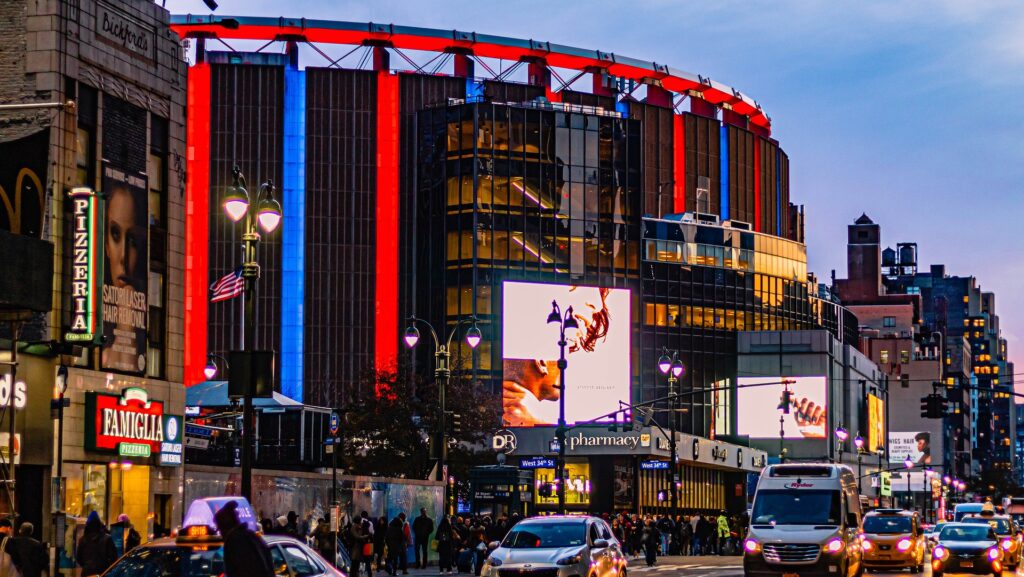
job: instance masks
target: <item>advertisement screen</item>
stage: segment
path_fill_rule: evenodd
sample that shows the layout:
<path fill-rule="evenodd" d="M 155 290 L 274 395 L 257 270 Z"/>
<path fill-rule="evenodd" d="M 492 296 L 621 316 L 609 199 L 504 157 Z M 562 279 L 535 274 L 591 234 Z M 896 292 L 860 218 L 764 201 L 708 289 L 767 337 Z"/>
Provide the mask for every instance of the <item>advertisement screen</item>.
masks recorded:
<path fill-rule="evenodd" d="M 916 432 L 890 432 L 889 437 L 889 458 L 891 463 L 903 463 L 908 457 L 914 462 L 915 466 L 932 465 L 931 446 L 931 433 L 926 431 L 918 431 Z"/>
<path fill-rule="evenodd" d="M 105 341 L 102 348 L 101 361 L 103 369 L 141 373 L 145 371 L 147 347 L 149 258 L 148 253 L 148 191 L 146 175 L 128 173 L 113 166 L 105 165 L 103 177 L 103 189 L 106 197 L 104 255 L 104 280 L 102 290 L 102 300 Z"/>
<path fill-rule="evenodd" d="M 556 425 L 559 411 L 559 324 L 546 322 L 555 300 L 564 315 L 571 306 L 579 328 L 566 330 L 565 412 L 567 424 L 590 420 L 619 409 L 619 401 L 630 401 L 630 330 L 631 318 L 629 290 L 579 286 L 513 282 L 503 283 L 503 418 L 506 426 Z"/>
<path fill-rule="evenodd" d="M 885 405 L 883 400 L 877 396 L 869 393 L 867 397 L 868 419 L 868 436 L 865 450 L 872 453 L 884 448 L 885 430 Z"/>
<path fill-rule="evenodd" d="M 780 438 L 779 416 L 783 417 L 782 428 L 785 439 L 826 439 L 827 423 L 827 380 L 825 376 L 809 377 L 742 377 L 738 379 L 739 388 L 737 394 L 737 433 L 755 438 Z M 788 387 L 791 393 L 789 413 L 785 414 L 778 410 L 783 392 L 782 380 L 793 381 Z M 763 386 L 749 386 L 767 383 Z"/>

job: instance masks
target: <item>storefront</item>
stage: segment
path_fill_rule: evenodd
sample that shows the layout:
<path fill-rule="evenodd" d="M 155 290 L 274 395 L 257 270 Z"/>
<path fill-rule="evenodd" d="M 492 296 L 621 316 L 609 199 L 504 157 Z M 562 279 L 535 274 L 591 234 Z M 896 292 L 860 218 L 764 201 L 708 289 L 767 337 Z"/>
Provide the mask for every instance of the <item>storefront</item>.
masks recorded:
<path fill-rule="evenodd" d="M 182 491 L 184 389 L 179 385 L 161 381 L 71 369 L 68 380 L 68 394 L 72 405 L 65 411 L 64 434 L 64 503 L 67 514 L 82 521 L 94 510 L 108 524 L 116 520 L 119 515 L 126 514 L 144 539 L 166 533 L 180 522 Z"/>
<path fill-rule="evenodd" d="M 603 427 L 580 427 L 570 430 L 566 437 L 566 506 L 569 511 L 601 513 L 615 510 L 649 512 L 668 511 L 671 483 L 677 482 L 679 511 L 715 511 L 738 508 L 744 499 L 747 473 L 759 472 L 766 463 L 766 452 L 676 432 L 678 469 L 672 474 L 670 460 L 670 445 L 668 434 L 657 429 L 622 432 L 610 431 Z M 543 513 L 557 509 L 557 491 L 552 491 L 558 450 L 553 428 L 508 428 L 496 433 L 492 444 L 495 450 L 504 453 L 508 462 L 533 474 L 532 513 Z"/>

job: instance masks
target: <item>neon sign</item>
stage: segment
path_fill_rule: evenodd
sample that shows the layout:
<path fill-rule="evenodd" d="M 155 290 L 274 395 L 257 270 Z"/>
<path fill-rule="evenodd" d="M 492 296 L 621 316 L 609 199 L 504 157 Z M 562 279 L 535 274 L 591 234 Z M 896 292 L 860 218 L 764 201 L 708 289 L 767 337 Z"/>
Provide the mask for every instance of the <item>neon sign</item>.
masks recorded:
<path fill-rule="evenodd" d="M 70 304 L 71 320 L 70 328 L 64 337 L 67 342 L 93 342 L 99 344 L 102 337 L 101 325 L 102 315 L 100 283 L 102 279 L 102 260 L 100 252 L 103 235 L 102 203 L 97 193 L 88 187 L 75 187 L 69 193 L 72 205 L 71 296 Z"/>
<path fill-rule="evenodd" d="M 86 393 L 86 418 L 85 445 L 88 450 L 116 452 L 122 456 L 146 457 L 162 452 L 165 444 L 166 421 L 163 402 L 149 399 L 145 389 L 132 387 L 124 389 L 120 396 L 93 392 Z M 178 422 L 173 428 L 177 442 Z M 169 450 L 174 451 L 173 441 Z"/>

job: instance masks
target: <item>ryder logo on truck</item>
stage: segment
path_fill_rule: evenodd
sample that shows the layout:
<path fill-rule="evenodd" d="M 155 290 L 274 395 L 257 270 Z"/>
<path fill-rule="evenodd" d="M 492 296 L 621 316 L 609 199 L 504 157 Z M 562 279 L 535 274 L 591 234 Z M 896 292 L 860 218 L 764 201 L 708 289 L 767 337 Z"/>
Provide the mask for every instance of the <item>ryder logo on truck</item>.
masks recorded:
<path fill-rule="evenodd" d="M 813 488 L 815 485 L 811 483 L 807 483 L 799 481 L 795 482 L 784 485 L 785 488 L 790 489 Z"/>

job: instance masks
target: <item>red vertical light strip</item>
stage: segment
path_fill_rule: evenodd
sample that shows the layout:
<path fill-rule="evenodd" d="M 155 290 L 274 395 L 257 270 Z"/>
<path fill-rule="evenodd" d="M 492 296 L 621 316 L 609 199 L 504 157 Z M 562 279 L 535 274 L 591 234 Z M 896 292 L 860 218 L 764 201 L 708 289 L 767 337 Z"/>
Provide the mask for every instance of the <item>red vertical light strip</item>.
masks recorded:
<path fill-rule="evenodd" d="M 674 213 L 681 213 L 686 212 L 685 198 L 686 192 L 686 167 L 685 144 L 685 128 L 684 119 L 681 114 L 674 114 L 673 119 L 673 167 Z"/>
<path fill-rule="evenodd" d="M 185 236 L 184 367 L 184 385 L 189 386 L 203 381 L 207 354 L 208 310 L 208 289 L 209 281 L 208 262 L 210 202 L 209 198 L 210 142 L 211 72 L 208 63 L 199 63 L 189 69 L 187 95 L 187 108 L 188 114 L 186 128 L 187 149 L 186 164 L 187 170 Z"/>
<path fill-rule="evenodd" d="M 758 232 L 762 231 L 762 201 L 761 196 L 762 192 L 761 175 L 761 139 L 755 135 L 754 138 L 754 217 L 753 221 L 754 230 Z"/>
<path fill-rule="evenodd" d="M 377 184 L 376 227 L 375 327 L 375 366 L 379 371 L 394 367 L 398 352 L 398 323 L 399 200 L 398 196 L 399 174 L 399 77 L 385 70 L 377 74 L 377 100 L 376 119 L 377 141 L 376 180 Z"/>

